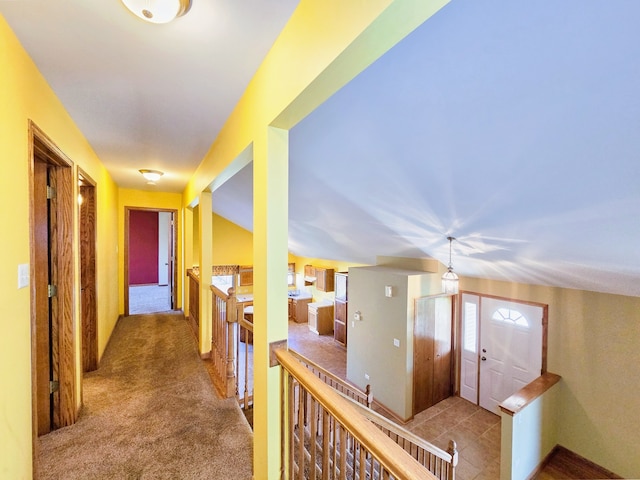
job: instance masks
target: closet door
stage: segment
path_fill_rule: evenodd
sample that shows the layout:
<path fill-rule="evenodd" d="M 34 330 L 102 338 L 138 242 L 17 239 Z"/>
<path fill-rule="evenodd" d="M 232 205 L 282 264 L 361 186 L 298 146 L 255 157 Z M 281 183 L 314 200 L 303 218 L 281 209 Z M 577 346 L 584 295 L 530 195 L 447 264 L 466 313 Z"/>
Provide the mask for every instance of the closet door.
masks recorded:
<path fill-rule="evenodd" d="M 425 297 L 416 300 L 415 310 L 414 333 L 414 367 L 413 390 L 413 414 L 415 415 L 429 407 L 433 404 L 434 343 L 435 331 L 435 323 L 434 318 L 435 309 L 431 298 Z"/>
<path fill-rule="evenodd" d="M 451 395 L 452 349 L 451 337 L 452 333 L 452 304 L 450 296 L 435 296 L 416 299 L 414 329 L 414 372 L 413 411 L 414 415 Z"/>
<path fill-rule="evenodd" d="M 434 356 L 433 379 L 433 393 L 432 404 L 435 404 L 451 395 L 452 387 L 451 375 L 452 371 L 452 304 L 450 296 L 433 298 L 434 306 Z"/>

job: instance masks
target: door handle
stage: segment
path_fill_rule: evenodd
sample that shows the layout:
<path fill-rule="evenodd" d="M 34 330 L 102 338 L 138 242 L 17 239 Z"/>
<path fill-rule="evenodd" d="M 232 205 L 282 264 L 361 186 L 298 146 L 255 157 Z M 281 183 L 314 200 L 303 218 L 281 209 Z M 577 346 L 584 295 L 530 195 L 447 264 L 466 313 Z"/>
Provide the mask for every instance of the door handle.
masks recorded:
<path fill-rule="evenodd" d="M 482 356 L 481 359 L 482 361 L 486 361 L 487 360 L 485 356 Z"/>

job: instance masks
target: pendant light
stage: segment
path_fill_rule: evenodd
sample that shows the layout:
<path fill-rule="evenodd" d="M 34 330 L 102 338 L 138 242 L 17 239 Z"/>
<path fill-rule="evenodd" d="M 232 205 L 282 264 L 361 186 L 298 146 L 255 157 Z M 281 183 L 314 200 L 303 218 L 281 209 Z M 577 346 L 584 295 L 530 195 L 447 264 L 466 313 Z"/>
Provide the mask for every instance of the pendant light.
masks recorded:
<path fill-rule="evenodd" d="M 191 7 L 191 0 L 121 0 L 125 7 L 138 17 L 148 22 L 159 24 L 167 23 L 187 13 Z"/>
<path fill-rule="evenodd" d="M 453 271 L 451 256 L 452 246 L 452 241 L 456 239 L 453 237 L 446 237 L 449 241 L 449 263 L 447 272 L 444 273 L 442 277 L 442 287 L 443 293 L 448 294 L 458 294 L 459 290 L 459 280 L 457 275 Z"/>

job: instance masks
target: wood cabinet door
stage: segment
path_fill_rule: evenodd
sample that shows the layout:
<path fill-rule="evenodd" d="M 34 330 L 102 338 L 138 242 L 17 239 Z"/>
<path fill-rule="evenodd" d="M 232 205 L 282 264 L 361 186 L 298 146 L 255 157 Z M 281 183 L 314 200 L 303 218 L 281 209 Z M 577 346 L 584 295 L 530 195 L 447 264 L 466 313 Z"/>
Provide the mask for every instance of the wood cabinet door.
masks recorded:
<path fill-rule="evenodd" d="M 246 267 L 240 267 L 239 274 L 239 286 L 246 286 L 253 285 L 253 268 L 250 266 Z"/>
<path fill-rule="evenodd" d="M 335 303 L 334 307 L 335 319 L 341 321 L 341 322 L 346 324 L 347 318 L 347 303 L 342 301 L 336 300 Z"/>

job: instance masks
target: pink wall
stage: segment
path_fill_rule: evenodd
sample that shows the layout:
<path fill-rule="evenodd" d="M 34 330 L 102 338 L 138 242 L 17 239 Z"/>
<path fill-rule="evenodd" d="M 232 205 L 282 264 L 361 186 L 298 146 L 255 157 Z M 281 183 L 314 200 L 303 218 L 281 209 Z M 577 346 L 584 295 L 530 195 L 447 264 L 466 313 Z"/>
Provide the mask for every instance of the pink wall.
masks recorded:
<path fill-rule="evenodd" d="M 131 210 L 129 218 L 129 285 L 148 284 L 158 284 L 158 212 L 139 210 Z"/>

